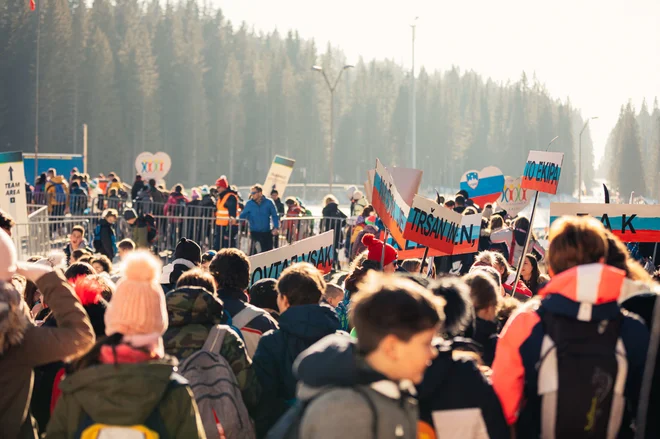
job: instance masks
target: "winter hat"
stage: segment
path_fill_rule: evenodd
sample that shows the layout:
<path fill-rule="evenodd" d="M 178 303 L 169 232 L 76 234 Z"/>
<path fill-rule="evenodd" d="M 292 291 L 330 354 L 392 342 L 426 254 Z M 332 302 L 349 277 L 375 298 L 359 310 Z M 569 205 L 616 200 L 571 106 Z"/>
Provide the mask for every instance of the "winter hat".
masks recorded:
<path fill-rule="evenodd" d="M 278 291 L 276 287 L 277 283 L 275 279 L 262 279 L 252 285 L 249 291 L 250 300 L 250 304 L 263 309 L 271 309 L 279 312 L 279 308 L 277 303 Z"/>
<path fill-rule="evenodd" d="M 175 250 L 174 259 L 184 259 L 189 261 L 197 265 L 201 264 L 201 249 L 199 245 L 195 242 L 186 238 L 182 238 L 177 245 Z"/>
<path fill-rule="evenodd" d="M 353 198 L 354 194 L 357 190 L 357 187 L 355 186 L 351 186 L 347 188 L 347 196 L 351 201 Z"/>
<path fill-rule="evenodd" d="M 123 213 L 124 219 L 127 221 L 129 221 L 137 218 L 137 214 L 135 210 L 133 209 L 125 209 Z"/>
<path fill-rule="evenodd" d="M 17 256 L 14 244 L 12 240 L 4 230 L 0 229 L 0 280 L 9 281 L 15 273 L 17 268 L 16 264 L 17 262 Z"/>
<path fill-rule="evenodd" d="M 210 194 L 210 190 L 208 186 L 206 185 L 205 185 L 200 188 L 200 193 L 202 197 Z"/>
<path fill-rule="evenodd" d="M 219 189 L 228 189 L 229 186 L 227 177 L 223 175 L 216 181 L 216 187 Z"/>
<path fill-rule="evenodd" d="M 353 194 L 353 199 L 357 201 L 358 200 L 362 199 L 364 196 L 362 192 L 358 190 L 356 190 Z"/>
<path fill-rule="evenodd" d="M 366 225 L 374 227 L 377 227 L 376 224 L 377 219 L 375 215 L 370 215 L 372 216 L 367 217 L 364 221 Z"/>
<path fill-rule="evenodd" d="M 374 234 L 365 234 L 362 238 L 362 243 L 368 248 L 368 255 L 367 259 L 371 261 L 376 261 L 380 263 L 383 251 L 383 242 L 375 238 Z M 398 259 L 398 253 L 391 245 L 387 244 L 385 246 L 385 251 L 384 266 L 387 266 Z"/>
<path fill-rule="evenodd" d="M 152 255 L 146 251 L 136 251 L 127 257 L 124 268 L 124 278 L 119 284 L 109 304 L 104 317 L 107 335 L 118 333 L 125 335 L 131 335 L 164 334 L 168 326 L 168 316 L 165 299 L 165 295 L 158 281 L 161 268 L 160 262 Z"/>

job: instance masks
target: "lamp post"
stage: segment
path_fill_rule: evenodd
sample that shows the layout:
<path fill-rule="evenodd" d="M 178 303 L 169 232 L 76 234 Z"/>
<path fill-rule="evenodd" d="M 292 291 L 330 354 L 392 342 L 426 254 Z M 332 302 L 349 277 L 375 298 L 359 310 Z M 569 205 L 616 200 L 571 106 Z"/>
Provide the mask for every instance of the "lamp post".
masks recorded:
<path fill-rule="evenodd" d="M 415 17 L 412 24 L 410 25 L 412 30 L 412 64 L 411 77 L 412 87 L 411 85 L 412 97 L 411 96 L 412 103 L 411 105 L 412 109 L 412 122 L 412 168 L 416 170 L 416 102 L 415 79 L 415 38 L 417 21 L 419 17 Z"/>
<path fill-rule="evenodd" d="M 578 200 L 581 204 L 582 196 L 582 189 L 581 191 L 582 185 L 582 143 L 581 141 L 582 135 L 591 120 L 598 119 L 598 116 L 594 117 L 588 118 L 579 134 L 579 140 L 578 163 Z"/>
<path fill-rule="evenodd" d="M 341 69 L 334 82 L 335 83 L 331 83 L 322 67 L 318 65 L 312 66 L 312 70 L 319 72 L 322 74 L 330 92 L 331 97 L 330 110 L 330 150 L 329 171 L 330 175 L 329 192 L 332 193 L 334 178 L 334 93 L 340 79 L 344 71 L 355 66 L 351 65 L 346 65 Z"/>

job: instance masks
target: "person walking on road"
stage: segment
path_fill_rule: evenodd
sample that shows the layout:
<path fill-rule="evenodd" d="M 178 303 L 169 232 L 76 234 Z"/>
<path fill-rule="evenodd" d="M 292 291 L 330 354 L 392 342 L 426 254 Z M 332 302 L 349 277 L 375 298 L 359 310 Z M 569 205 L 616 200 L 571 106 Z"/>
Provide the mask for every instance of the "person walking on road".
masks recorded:
<path fill-rule="evenodd" d="M 253 250 L 253 254 L 261 252 L 265 252 L 273 249 L 273 236 L 279 235 L 279 218 L 276 207 L 273 201 L 263 196 L 263 189 L 261 185 L 256 185 L 251 188 L 251 198 L 246 204 L 244 209 L 240 215 L 240 219 L 247 219 L 249 222 L 251 234 L 254 243 L 260 243 L 260 251 Z"/>

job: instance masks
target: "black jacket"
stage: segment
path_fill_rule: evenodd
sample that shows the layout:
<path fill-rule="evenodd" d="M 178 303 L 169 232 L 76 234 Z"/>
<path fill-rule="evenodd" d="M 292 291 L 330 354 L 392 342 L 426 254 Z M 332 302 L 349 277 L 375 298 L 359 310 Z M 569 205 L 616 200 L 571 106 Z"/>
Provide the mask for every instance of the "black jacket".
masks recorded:
<path fill-rule="evenodd" d="M 133 184 L 132 188 L 131 189 L 131 200 L 135 200 L 137 197 L 139 193 L 145 186 L 145 185 L 144 181 L 140 180 L 136 180 Z"/>
<path fill-rule="evenodd" d="M 471 359 L 454 359 L 452 345 L 444 341 L 436 345 L 440 353 L 427 370 L 422 384 L 417 386 L 420 414 L 420 420 L 432 426 L 438 438 L 474 438 L 483 436 L 472 436 L 481 428 L 485 428 L 490 439 L 509 439 L 510 435 L 498 398 L 491 385 Z M 461 419 L 456 418 L 456 410 L 461 410 Z"/>
<path fill-rule="evenodd" d="M 336 313 L 332 307 L 326 304 L 318 305 L 303 305 L 291 307 L 281 314 L 279 320 L 280 329 L 266 333 L 261 339 L 253 359 L 253 365 L 262 388 L 262 409 L 256 420 L 259 436 L 267 432 L 287 409 L 296 396 L 296 380 L 293 375 L 292 367 L 295 360 L 299 354 L 324 337 L 334 333 L 340 329 L 339 320 Z"/>
<path fill-rule="evenodd" d="M 482 359 L 485 365 L 490 367 L 494 359 L 498 336 L 498 328 L 497 323 L 489 321 L 476 317 L 473 326 L 469 326 L 464 333 L 464 337 L 471 339 L 478 344 Z"/>
<path fill-rule="evenodd" d="M 94 245 L 95 251 L 106 256 L 112 261 L 115 255 L 116 244 L 116 240 L 114 228 L 106 219 L 101 219 L 95 230 Z"/>

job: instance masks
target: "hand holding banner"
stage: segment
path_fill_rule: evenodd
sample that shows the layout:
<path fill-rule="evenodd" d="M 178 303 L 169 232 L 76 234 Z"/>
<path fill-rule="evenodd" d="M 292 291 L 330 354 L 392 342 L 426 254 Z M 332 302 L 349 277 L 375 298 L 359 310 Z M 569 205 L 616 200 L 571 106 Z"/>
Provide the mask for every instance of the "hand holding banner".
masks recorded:
<path fill-rule="evenodd" d="M 542 151 L 530 151 L 524 171 L 521 186 L 524 189 L 531 189 L 540 192 L 548 193 L 553 195 L 557 193 L 558 186 L 564 155 L 563 153 Z"/>

